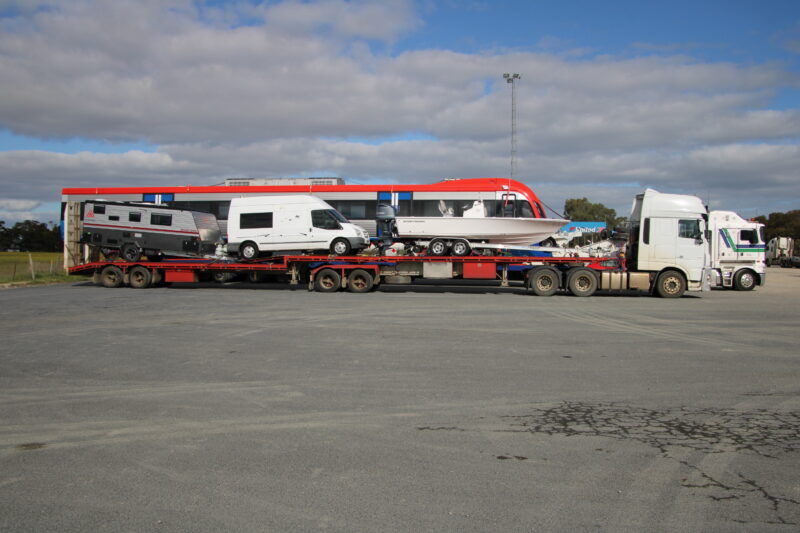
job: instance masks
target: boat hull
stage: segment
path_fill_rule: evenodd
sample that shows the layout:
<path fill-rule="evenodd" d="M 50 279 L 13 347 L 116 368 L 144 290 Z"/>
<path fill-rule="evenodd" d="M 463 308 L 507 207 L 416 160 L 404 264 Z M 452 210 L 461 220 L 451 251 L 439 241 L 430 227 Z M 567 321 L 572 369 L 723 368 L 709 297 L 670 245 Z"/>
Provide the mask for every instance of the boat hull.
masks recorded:
<path fill-rule="evenodd" d="M 557 231 L 569 221 L 561 219 L 531 218 L 501 218 L 423 217 L 395 217 L 398 236 L 402 238 L 413 238 L 428 239 L 436 237 L 447 238 L 462 238 L 472 241 L 481 241 L 493 244 L 528 245 L 539 243 Z"/>

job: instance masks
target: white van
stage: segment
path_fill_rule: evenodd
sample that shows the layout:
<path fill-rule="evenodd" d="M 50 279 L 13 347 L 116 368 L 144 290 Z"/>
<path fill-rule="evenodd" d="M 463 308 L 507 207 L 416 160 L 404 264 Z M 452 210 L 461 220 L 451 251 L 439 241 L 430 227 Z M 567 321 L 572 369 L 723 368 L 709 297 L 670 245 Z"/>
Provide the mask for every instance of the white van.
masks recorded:
<path fill-rule="evenodd" d="M 364 229 L 350 222 L 322 199 L 308 195 L 268 195 L 252 197 L 235 198 L 231 201 L 227 226 L 228 240 L 227 249 L 230 254 L 236 254 L 245 259 L 254 259 L 262 252 L 285 251 L 312 251 L 325 250 L 337 255 L 346 255 L 355 250 L 359 250 L 369 245 L 369 235 Z"/>

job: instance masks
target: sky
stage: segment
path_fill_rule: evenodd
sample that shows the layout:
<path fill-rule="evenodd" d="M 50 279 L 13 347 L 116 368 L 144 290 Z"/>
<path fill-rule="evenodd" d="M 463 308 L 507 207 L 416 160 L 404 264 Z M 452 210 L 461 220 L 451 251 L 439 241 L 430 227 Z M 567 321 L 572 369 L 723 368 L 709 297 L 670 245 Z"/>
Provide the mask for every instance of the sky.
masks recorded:
<path fill-rule="evenodd" d="M 194 1 L 186 0 L 0 0 L 0 219 L 8 224 L 21 220 L 57 221 L 62 187 L 209 185 L 231 177 L 340 176 L 350 183 L 431 183 L 445 178 L 508 177 L 511 171 L 511 91 L 502 73 L 520 73 L 516 87 L 517 179 L 528 184 L 547 205 L 560 213 L 567 198 L 586 197 L 628 215 L 634 195 L 647 188 L 699 196 L 714 209 L 734 210 L 747 217 L 800 208 L 800 1 L 675 1 L 425 0 Z"/>

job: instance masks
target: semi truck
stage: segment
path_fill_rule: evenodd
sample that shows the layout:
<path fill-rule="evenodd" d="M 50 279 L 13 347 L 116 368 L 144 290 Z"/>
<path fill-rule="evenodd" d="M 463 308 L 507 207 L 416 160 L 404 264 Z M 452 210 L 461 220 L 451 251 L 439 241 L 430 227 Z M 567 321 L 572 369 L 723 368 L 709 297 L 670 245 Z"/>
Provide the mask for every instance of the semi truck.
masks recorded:
<path fill-rule="evenodd" d="M 635 197 L 630 218 L 630 239 L 625 253 L 607 257 L 543 257 L 496 255 L 441 256 L 422 253 L 407 255 L 282 255 L 248 261 L 239 259 L 140 261 L 93 261 L 69 267 L 71 273 L 91 273 L 96 282 L 107 287 L 130 286 L 134 288 L 145 288 L 162 282 L 173 283 L 196 282 L 211 276 L 239 274 L 254 280 L 277 275 L 293 284 L 307 283 L 310 290 L 333 292 L 344 289 L 354 292 L 367 292 L 381 283 L 411 283 L 417 279 L 458 279 L 481 280 L 507 286 L 512 282 L 523 282 L 530 293 L 543 296 L 564 292 L 577 296 L 590 296 L 598 290 L 619 291 L 646 291 L 665 298 L 678 298 L 688 291 L 710 291 L 709 248 L 705 237 L 708 226 L 708 211 L 698 197 L 647 191 Z"/>
<path fill-rule="evenodd" d="M 710 263 L 712 274 L 711 284 L 715 287 L 729 288 L 742 291 L 752 290 L 755 286 L 764 284 L 766 280 L 766 271 L 764 231 L 764 224 L 746 220 L 732 211 L 711 211 L 709 215 L 709 243 L 711 248 Z"/>
<path fill-rule="evenodd" d="M 794 247 L 794 239 L 787 237 L 776 237 L 767 242 L 766 253 L 766 261 L 770 266 L 777 265 L 784 267 L 789 267 L 793 266 Z"/>

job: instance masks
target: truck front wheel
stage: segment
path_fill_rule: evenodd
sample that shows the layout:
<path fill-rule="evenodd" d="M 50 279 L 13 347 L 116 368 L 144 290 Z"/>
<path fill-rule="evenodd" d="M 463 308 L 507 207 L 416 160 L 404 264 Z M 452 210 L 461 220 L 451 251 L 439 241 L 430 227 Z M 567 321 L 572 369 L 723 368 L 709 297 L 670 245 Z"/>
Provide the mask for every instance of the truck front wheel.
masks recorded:
<path fill-rule="evenodd" d="M 734 289 L 741 291 L 750 291 L 755 287 L 756 283 L 756 278 L 754 273 L 750 270 L 745 269 L 740 271 L 735 275 L 734 282 Z"/>
<path fill-rule="evenodd" d="M 657 278 L 655 290 L 656 294 L 663 298 L 679 298 L 684 294 L 686 287 L 686 282 L 682 274 L 676 271 L 670 270 L 661 273 Z"/>

